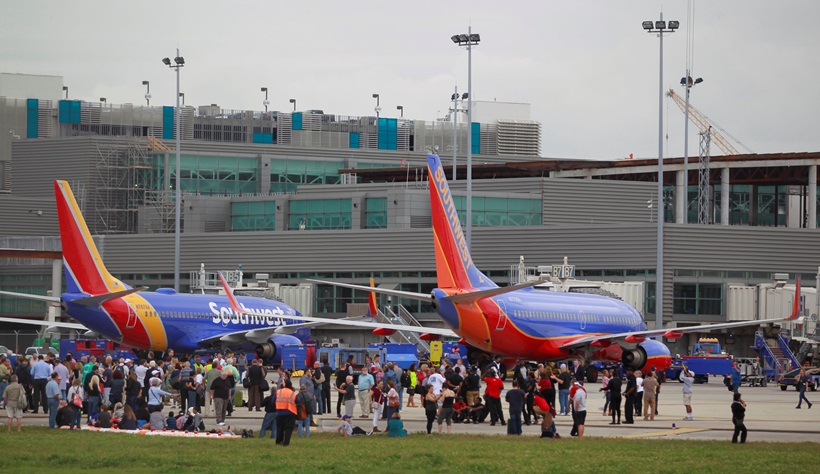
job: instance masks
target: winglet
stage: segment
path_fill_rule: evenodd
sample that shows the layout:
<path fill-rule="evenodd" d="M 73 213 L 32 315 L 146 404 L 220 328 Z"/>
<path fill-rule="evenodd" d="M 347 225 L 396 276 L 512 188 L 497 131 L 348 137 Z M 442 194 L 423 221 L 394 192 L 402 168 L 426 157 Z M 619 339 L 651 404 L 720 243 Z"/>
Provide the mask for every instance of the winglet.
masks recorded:
<path fill-rule="evenodd" d="M 231 306 L 234 311 L 241 314 L 246 314 L 247 312 L 240 307 L 238 302 L 235 297 L 232 290 L 225 279 L 222 273 L 218 271 L 218 275 L 222 284 L 224 290 Z"/>
<path fill-rule="evenodd" d="M 784 319 L 786 321 L 790 321 L 795 320 L 798 316 L 800 312 L 801 288 L 801 276 L 799 273 L 796 277 L 795 286 L 795 293 L 792 312 L 790 316 Z"/>

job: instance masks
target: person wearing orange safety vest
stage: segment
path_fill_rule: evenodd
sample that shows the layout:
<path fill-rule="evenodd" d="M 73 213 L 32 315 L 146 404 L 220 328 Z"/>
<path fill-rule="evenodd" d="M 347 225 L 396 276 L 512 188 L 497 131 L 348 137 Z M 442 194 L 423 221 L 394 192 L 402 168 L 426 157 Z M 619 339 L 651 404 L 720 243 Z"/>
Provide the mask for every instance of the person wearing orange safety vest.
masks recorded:
<path fill-rule="evenodd" d="M 280 444 L 284 446 L 288 446 L 295 426 L 295 418 L 297 413 L 296 400 L 296 394 L 293 390 L 291 380 L 287 379 L 284 384 L 284 387 L 276 391 L 277 427 L 277 431 L 276 444 Z"/>

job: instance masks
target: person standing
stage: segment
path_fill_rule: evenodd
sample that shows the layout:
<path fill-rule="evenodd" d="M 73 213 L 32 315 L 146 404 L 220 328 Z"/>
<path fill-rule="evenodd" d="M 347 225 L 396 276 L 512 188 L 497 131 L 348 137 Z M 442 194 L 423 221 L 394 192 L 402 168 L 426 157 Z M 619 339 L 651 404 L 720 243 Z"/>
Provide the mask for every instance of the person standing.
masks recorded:
<path fill-rule="evenodd" d="M 84 391 L 82 387 L 81 381 L 79 378 L 75 378 L 67 394 L 67 401 L 72 410 L 72 418 L 70 424 L 70 429 L 79 429 L 81 424 L 82 406 L 82 401 L 84 397 Z"/>
<path fill-rule="evenodd" d="M 738 435 L 740 435 L 740 442 L 741 444 L 746 442 L 747 434 L 747 429 L 745 426 L 744 422 L 746 407 L 746 403 L 742 400 L 740 392 L 733 394 L 733 403 L 731 404 L 732 416 L 732 421 L 734 426 L 734 430 L 732 439 L 732 443 L 738 443 Z"/>
<path fill-rule="evenodd" d="M 232 385 L 228 378 L 231 373 L 227 370 L 221 372 L 219 377 L 212 382 L 210 386 L 210 398 L 213 400 L 217 426 L 225 426 L 225 418 L 228 406 Z"/>
<path fill-rule="evenodd" d="M 659 385 L 653 373 L 650 373 L 643 381 L 643 419 L 646 420 L 648 419 L 654 421 L 655 417 L 656 403 L 656 390 L 658 389 Z"/>
<path fill-rule="evenodd" d="M 576 380 L 576 388 L 573 399 L 574 421 L 577 428 L 577 438 L 583 438 L 585 421 L 587 411 L 586 410 L 587 393 L 583 385 L 582 381 Z"/>
<path fill-rule="evenodd" d="M 251 365 L 247 370 L 247 378 L 249 379 L 248 410 L 252 411 L 256 408 L 256 411 L 261 411 L 262 394 L 260 388 L 262 381 L 265 377 L 265 370 L 261 363 L 261 359 L 254 359 Z"/>
<path fill-rule="evenodd" d="M 741 374 L 738 361 L 733 361 L 732 366 L 731 373 L 732 389 L 734 394 L 738 394 L 739 388 L 741 384 Z"/>
<path fill-rule="evenodd" d="M 42 406 L 44 413 L 48 413 L 48 398 L 45 389 L 46 385 L 48 384 L 51 373 L 51 367 L 46 363 L 42 354 L 40 354 L 36 363 L 33 364 L 31 371 L 32 381 L 34 393 L 33 394 L 33 413 L 38 414 L 38 407 Z"/>
<path fill-rule="evenodd" d="M 806 374 L 804 369 L 801 368 L 798 377 L 797 384 L 797 388 L 799 392 L 798 404 L 795 409 L 801 409 L 802 401 L 805 400 L 810 410 L 813 404 L 806 398 L 805 393 L 808 386 L 808 378 Z"/>
<path fill-rule="evenodd" d="M 322 401 L 324 405 L 323 410 L 320 411 L 323 413 L 331 413 L 331 386 L 332 382 L 331 379 L 333 375 L 333 371 L 330 366 L 328 361 L 325 361 L 321 367 L 321 371 L 324 376 L 325 380 L 322 384 Z"/>
<path fill-rule="evenodd" d="M 60 378 L 56 372 L 51 374 L 51 380 L 46 385 L 46 398 L 48 406 L 49 422 L 49 429 L 56 429 L 56 417 L 61 399 L 61 394 L 59 386 Z"/>
<path fill-rule="evenodd" d="M 480 385 L 481 379 L 478 366 L 474 366 L 465 380 L 466 396 L 466 402 L 468 407 L 473 406 L 480 393 Z"/>
<path fill-rule="evenodd" d="M 265 397 L 262 403 L 265 413 L 259 435 L 259 438 L 264 438 L 266 431 L 270 430 L 271 432 L 270 438 L 275 439 L 277 435 L 277 429 L 276 420 L 277 416 L 276 403 L 276 391 L 272 390 L 269 396 Z"/>
<path fill-rule="evenodd" d="M 379 432 L 378 421 L 380 419 L 382 410 L 384 403 L 384 399 L 382 391 L 382 383 L 378 382 L 371 386 L 371 392 L 370 397 L 371 403 L 371 407 L 373 414 L 373 427 L 371 432 Z"/>
<path fill-rule="evenodd" d="M 602 385 L 599 391 L 605 392 L 605 403 L 602 409 L 604 417 L 609 414 L 609 408 L 611 397 L 611 393 L 607 389 L 609 383 L 610 377 L 608 368 L 602 371 Z"/>
<path fill-rule="evenodd" d="M 66 365 L 62 364 L 59 358 L 55 358 L 53 371 L 57 373 L 60 377 L 60 387 L 62 398 L 66 399 L 67 385 L 69 381 L 70 375 L 69 371 Z"/>
<path fill-rule="evenodd" d="M 442 434 L 443 423 L 446 422 L 447 426 L 447 433 L 451 434 L 452 420 L 454 412 L 454 401 L 456 396 L 455 392 L 448 387 L 444 388 L 439 396 L 439 400 L 441 400 L 441 406 L 437 415 L 438 433 Z M 392 419 L 396 414 L 390 417 Z"/>
<path fill-rule="evenodd" d="M 625 419 L 624 424 L 633 424 L 634 422 L 633 416 L 635 404 L 635 400 L 637 389 L 637 384 L 635 375 L 632 368 L 627 369 L 627 382 L 625 390 L 623 394 L 625 399 L 625 409 L 624 413 Z"/>
<path fill-rule="evenodd" d="M 560 415 L 569 415 L 569 393 L 571 386 L 572 377 L 567 368 L 566 364 L 561 364 L 559 376 L 560 382 L 558 389 L 559 402 L 560 406 Z"/>
<path fill-rule="evenodd" d="M 313 403 L 312 386 L 309 389 L 307 385 L 300 385 L 299 392 L 296 396 L 297 414 L 297 437 L 301 437 L 304 429 L 305 439 L 310 437 L 311 416 Z"/>
<path fill-rule="evenodd" d="M 345 398 L 345 390 L 340 389 L 345 385 L 349 372 L 346 364 L 341 366 L 334 372 L 335 378 L 334 390 L 338 393 L 336 406 L 337 418 L 341 418 L 341 407 L 344 402 Z M 354 397 L 355 400 L 355 394 Z"/>
<path fill-rule="evenodd" d="M 495 369 L 491 368 L 485 375 L 484 381 L 486 385 L 485 390 L 485 400 L 491 416 L 491 426 L 495 426 L 496 422 L 500 420 L 502 426 L 507 426 L 503 416 L 500 399 L 503 388 L 503 382 L 497 375 Z"/>
<path fill-rule="evenodd" d="M 683 383 L 683 400 L 686 410 L 686 415 L 683 421 L 693 421 L 693 413 L 691 404 L 692 390 L 692 385 L 694 382 L 694 373 L 692 372 L 684 365 L 679 376 L 680 381 Z"/>
<path fill-rule="evenodd" d="M 514 380 L 512 383 L 512 389 L 507 392 L 505 396 L 505 399 L 508 404 L 509 416 L 509 423 L 508 434 L 513 435 L 522 435 L 522 413 L 526 395 L 524 391 L 520 388 L 518 380 Z"/>
<path fill-rule="evenodd" d="M 634 410 L 635 416 L 641 417 L 642 413 L 642 408 L 644 391 L 643 386 L 643 380 L 644 380 L 642 371 L 638 370 L 634 372 L 636 383 L 637 389 L 635 393 L 635 399 Z"/>
<path fill-rule="evenodd" d="M 297 411 L 296 404 L 296 395 L 293 390 L 291 380 L 287 379 L 284 383 L 284 386 L 276 391 L 277 427 L 276 444 L 284 446 L 289 446 L 295 423 L 295 419 Z"/>
<path fill-rule="evenodd" d="M 88 405 L 87 416 L 88 414 L 87 421 L 90 422 L 92 417 L 98 415 L 101 402 L 101 397 L 104 389 L 102 379 L 99 373 L 99 367 L 95 365 L 91 367 L 91 372 L 86 376 L 83 388 L 87 396 Z M 161 400 L 157 401 L 154 402 L 159 404 L 161 409 Z M 162 393 L 167 394 L 167 392 Z"/>
<path fill-rule="evenodd" d="M 20 407 L 24 412 L 28 411 L 33 407 L 32 390 L 31 368 L 26 358 L 21 358 L 20 363 L 16 369 L 15 374 L 18 378 L 18 382 L 23 388 L 26 394 L 28 403 L 27 407 Z"/>
<path fill-rule="evenodd" d="M 368 418 L 371 413 L 372 415 L 372 409 L 370 401 L 370 396 L 371 388 L 375 382 L 372 376 L 367 371 L 359 375 L 357 391 L 358 400 L 360 405 L 361 413 L 360 418 Z"/>
<path fill-rule="evenodd" d="M 619 373 L 615 370 L 613 370 L 609 381 L 606 390 L 610 395 L 610 411 L 612 419 L 611 425 L 621 424 L 621 404 L 622 398 L 621 396 L 622 380 Z M 617 417 L 617 424 L 616 421 L 616 415 Z"/>
<path fill-rule="evenodd" d="M 23 386 L 19 384 L 17 375 L 10 375 L 9 382 L 2 394 L 2 398 L 8 417 L 8 433 L 12 430 L 13 419 L 17 418 L 17 431 L 21 432 L 23 413 L 26 404 L 19 404 L 20 395 L 25 393 Z"/>
<path fill-rule="evenodd" d="M 321 365 L 319 361 L 315 361 L 314 364 L 313 374 L 314 392 L 314 398 L 315 404 L 314 409 L 314 413 L 320 415 L 324 413 L 324 407 L 323 388 L 325 380 L 325 376 L 321 369 Z"/>

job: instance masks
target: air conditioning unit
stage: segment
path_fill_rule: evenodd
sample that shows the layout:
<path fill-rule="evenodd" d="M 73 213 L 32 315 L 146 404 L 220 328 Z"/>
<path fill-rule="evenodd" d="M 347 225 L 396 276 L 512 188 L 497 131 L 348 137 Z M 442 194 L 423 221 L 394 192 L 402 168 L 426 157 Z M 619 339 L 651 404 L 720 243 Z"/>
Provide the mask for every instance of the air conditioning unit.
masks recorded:
<path fill-rule="evenodd" d="M 338 345 L 341 341 L 340 339 L 334 338 L 332 339 L 331 340 L 331 344 L 335 346 L 339 346 Z"/>

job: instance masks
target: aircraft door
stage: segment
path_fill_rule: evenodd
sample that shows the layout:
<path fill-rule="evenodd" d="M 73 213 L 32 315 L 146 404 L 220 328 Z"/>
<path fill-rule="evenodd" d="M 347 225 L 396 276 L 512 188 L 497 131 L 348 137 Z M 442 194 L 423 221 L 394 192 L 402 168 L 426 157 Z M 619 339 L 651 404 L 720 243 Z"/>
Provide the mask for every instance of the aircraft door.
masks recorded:
<path fill-rule="evenodd" d="M 135 327 L 136 323 L 138 317 L 134 309 L 129 305 L 128 306 L 128 317 L 126 327 L 127 329 L 131 329 Z"/>
<path fill-rule="evenodd" d="M 503 331 L 506 326 L 508 317 L 507 316 L 506 305 L 504 300 L 499 300 L 497 301 L 499 308 L 499 315 L 497 324 L 496 329 L 498 331 Z"/>
<path fill-rule="evenodd" d="M 585 330 L 586 326 L 586 317 L 582 309 L 579 312 L 579 316 L 580 328 L 582 331 Z"/>

